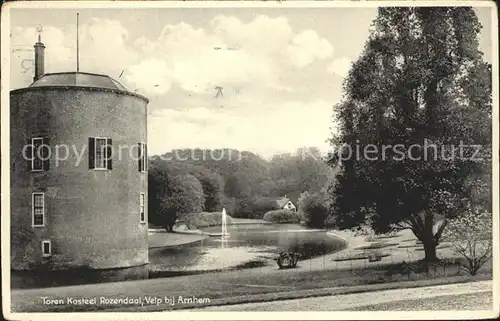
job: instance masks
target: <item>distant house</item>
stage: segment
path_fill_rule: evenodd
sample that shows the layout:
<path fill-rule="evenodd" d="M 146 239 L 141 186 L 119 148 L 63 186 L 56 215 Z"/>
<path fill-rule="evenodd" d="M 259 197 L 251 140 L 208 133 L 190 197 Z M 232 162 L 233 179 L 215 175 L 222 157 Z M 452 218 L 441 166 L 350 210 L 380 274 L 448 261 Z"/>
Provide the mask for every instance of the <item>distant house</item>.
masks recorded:
<path fill-rule="evenodd" d="M 275 201 L 280 208 L 280 209 L 284 209 L 292 211 L 297 211 L 297 207 L 291 199 L 289 199 L 286 195 L 283 197 L 282 197 Z"/>

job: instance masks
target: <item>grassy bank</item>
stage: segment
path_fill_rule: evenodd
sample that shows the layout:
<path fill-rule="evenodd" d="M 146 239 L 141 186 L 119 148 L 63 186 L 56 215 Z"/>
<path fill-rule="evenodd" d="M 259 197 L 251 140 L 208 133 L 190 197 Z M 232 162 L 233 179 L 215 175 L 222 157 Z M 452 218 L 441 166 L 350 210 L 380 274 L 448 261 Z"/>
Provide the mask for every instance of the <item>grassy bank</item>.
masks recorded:
<path fill-rule="evenodd" d="M 168 233 L 165 231 L 161 232 L 148 233 L 148 244 L 149 248 L 169 247 L 178 246 L 198 242 L 208 237 L 205 235 L 192 234 L 176 233 Z"/>
<path fill-rule="evenodd" d="M 207 305 L 219 305 L 266 301 L 349 293 L 407 287 L 414 287 L 461 282 L 492 279 L 492 265 L 489 261 L 475 277 L 470 277 L 460 267 L 460 261 L 448 257 L 450 248 L 439 249 L 439 257 L 447 258 L 427 269 L 417 260 L 423 257 L 422 251 L 415 251 L 421 246 L 407 230 L 396 235 L 378 237 L 369 241 L 363 236 L 352 235 L 347 232 L 329 232 L 347 242 L 349 246 L 346 250 L 316 258 L 300 261 L 297 269 L 279 270 L 274 266 L 265 266 L 243 270 L 227 271 L 219 271 L 201 274 L 143 280 L 51 288 L 12 291 L 12 310 L 19 312 L 95 311 L 156 311 L 191 308 L 196 307 L 188 304 L 163 304 L 151 306 L 144 302 L 140 305 L 109 304 L 77 305 L 66 303 L 55 305 L 42 304 L 41 297 L 56 299 L 105 297 L 115 299 L 127 297 L 131 298 L 195 296 L 199 298 L 207 298 L 211 301 Z M 360 260 L 360 256 L 374 249 L 386 252 L 391 255 L 379 262 L 369 263 L 366 259 Z M 187 235 L 178 234 L 183 237 Z"/>
<path fill-rule="evenodd" d="M 164 304 L 149 306 L 147 304 L 131 306 L 121 304 L 99 305 L 77 305 L 69 304 L 51 305 L 43 304 L 40 297 L 47 297 L 51 299 L 83 298 L 101 297 L 114 298 L 154 296 L 185 297 L 195 296 L 199 298 L 208 298 L 211 305 L 231 304 L 285 299 L 347 293 L 406 287 L 413 287 L 491 279 L 491 264 L 482 269 L 479 275 L 471 277 L 459 270 L 457 264 L 421 272 L 418 268 L 403 270 L 396 263 L 361 269 L 353 269 L 306 271 L 300 269 L 280 270 L 266 270 L 264 274 L 255 269 L 203 274 L 169 278 L 66 287 L 12 291 L 12 310 L 19 312 L 93 311 L 115 310 L 127 311 L 157 311 L 190 308 L 194 305 L 184 304 L 176 305 Z"/>
<path fill-rule="evenodd" d="M 198 228 L 214 226 L 218 226 L 222 224 L 222 212 L 202 212 L 200 213 L 195 213 L 189 214 L 185 216 L 184 221 L 187 226 L 191 228 Z M 233 224 L 233 218 L 227 214 L 227 224 Z"/>

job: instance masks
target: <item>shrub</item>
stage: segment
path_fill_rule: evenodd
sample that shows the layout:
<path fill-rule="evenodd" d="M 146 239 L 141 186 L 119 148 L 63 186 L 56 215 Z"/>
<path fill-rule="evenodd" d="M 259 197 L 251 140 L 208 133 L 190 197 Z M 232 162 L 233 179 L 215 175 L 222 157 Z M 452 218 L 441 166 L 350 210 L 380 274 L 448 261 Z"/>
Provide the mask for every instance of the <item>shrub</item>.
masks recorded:
<path fill-rule="evenodd" d="M 285 210 L 274 210 L 266 213 L 263 217 L 264 220 L 267 221 L 275 223 L 300 223 L 301 219 L 301 217 L 299 213 L 293 211 Z"/>
<path fill-rule="evenodd" d="M 226 200 L 226 202 L 231 208 L 231 212 L 226 208 L 231 214 L 233 217 L 246 218 L 253 218 L 262 219 L 265 213 L 275 210 L 279 210 L 280 208 L 276 202 L 276 198 L 268 197 L 248 197 L 241 199 L 234 199 L 234 201 L 231 199 Z"/>
<path fill-rule="evenodd" d="M 267 197 L 255 197 L 251 198 L 248 198 L 237 200 L 233 215 L 234 217 L 245 218 L 262 219 L 265 213 L 269 211 L 276 210 L 280 209 L 277 203 L 275 198 Z"/>
<path fill-rule="evenodd" d="M 302 215 L 307 226 L 317 228 L 324 228 L 328 216 L 330 204 L 328 195 L 326 191 L 322 190 L 321 192 L 317 193 L 313 193 L 305 192 L 300 195 L 298 202 L 298 206 Z"/>
<path fill-rule="evenodd" d="M 204 227 L 222 225 L 222 212 L 202 212 L 200 213 L 191 213 L 186 216 L 186 226 L 196 228 Z M 227 215 L 227 224 L 232 224 L 233 220 L 231 216 Z"/>
<path fill-rule="evenodd" d="M 488 261 L 492 255 L 492 213 L 478 208 L 467 208 L 463 214 L 454 219 L 449 221 L 445 232 L 446 238 L 450 243 L 453 251 L 465 258 L 467 262 L 463 265 L 471 275 L 475 275 L 482 265 Z"/>
<path fill-rule="evenodd" d="M 361 225 L 359 226 L 354 227 L 350 230 L 353 232 L 354 236 L 365 236 L 365 239 L 368 241 L 373 241 L 375 238 L 375 233 L 371 227 L 367 225 Z"/>

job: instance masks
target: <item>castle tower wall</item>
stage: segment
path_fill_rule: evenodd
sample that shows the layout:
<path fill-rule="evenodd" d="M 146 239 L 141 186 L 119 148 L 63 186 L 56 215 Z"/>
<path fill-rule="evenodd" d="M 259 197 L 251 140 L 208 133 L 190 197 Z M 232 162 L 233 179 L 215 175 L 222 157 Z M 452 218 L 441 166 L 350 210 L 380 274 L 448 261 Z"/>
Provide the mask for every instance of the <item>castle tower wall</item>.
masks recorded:
<path fill-rule="evenodd" d="M 147 98 L 124 91 L 75 85 L 77 86 L 64 86 L 30 87 L 12 91 L 10 96 L 11 192 L 11 255 L 12 269 L 21 269 L 86 267 L 100 269 L 137 266 L 148 262 L 147 228 L 147 172 L 139 170 L 138 143 L 147 143 Z M 93 156 L 89 156 L 89 138 L 109 138 L 113 150 L 111 168 L 101 169 L 92 168 Z M 50 148 L 50 158 L 46 161 L 44 170 L 33 172 L 31 162 L 26 159 L 26 147 L 37 137 L 42 137 Z M 44 226 L 33 226 L 33 193 L 42 193 L 44 200 Z M 43 241 L 50 241 L 51 255 L 43 255 Z M 145 213 L 145 217 L 139 217 L 142 207 Z"/>

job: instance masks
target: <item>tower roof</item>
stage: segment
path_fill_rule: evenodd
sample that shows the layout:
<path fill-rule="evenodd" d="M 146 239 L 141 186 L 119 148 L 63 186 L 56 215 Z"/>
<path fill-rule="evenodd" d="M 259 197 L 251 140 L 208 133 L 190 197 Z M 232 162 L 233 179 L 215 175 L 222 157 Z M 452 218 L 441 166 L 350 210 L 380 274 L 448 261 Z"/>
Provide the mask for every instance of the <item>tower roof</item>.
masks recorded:
<path fill-rule="evenodd" d="M 74 87 L 87 87 L 108 89 L 124 91 L 129 91 L 117 81 L 106 75 L 78 72 L 62 72 L 60 73 L 48 73 L 43 75 L 29 86 L 30 87 L 60 86 Z"/>

